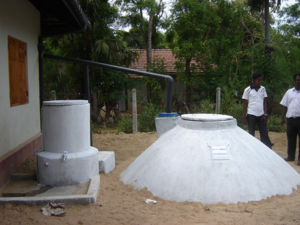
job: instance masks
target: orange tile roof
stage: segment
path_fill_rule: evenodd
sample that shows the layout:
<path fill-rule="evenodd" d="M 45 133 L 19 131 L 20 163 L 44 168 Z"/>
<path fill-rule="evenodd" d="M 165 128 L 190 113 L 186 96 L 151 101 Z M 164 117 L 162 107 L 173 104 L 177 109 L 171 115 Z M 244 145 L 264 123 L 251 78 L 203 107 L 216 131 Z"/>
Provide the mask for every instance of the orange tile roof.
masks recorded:
<path fill-rule="evenodd" d="M 171 75 L 175 75 L 176 71 L 177 71 L 175 68 L 175 62 L 178 61 L 173 54 L 171 49 L 152 49 L 152 61 L 154 58 L 154 56 L 157 56 L 164 60 L 164 62 L 166 66 L 167 74 Z M 147 59 L 146 50 L 144 49 L 133 49 L 131 50 L 139 53 L 139 55 L 136 61 L 132 63 L 129 67 L 133 69 L 141 70 L 142 71 L 146 71 Z M 197 64 L 197 63 L 194 59 L 193 61 L 192 59 L 191 64 Z M 142 76 L 131 75 L 131 77 L 140 77 Z"/>
<path fill-rule="evenodd" d="M 176 61 L 175 57 L 172 53 L 172 50 L 170 49 L 152 49 L 152 61 L 154 58 L 154 56 L 158 56 L 163 59 L 164 57 L 164 62 L 166 65 L 167 74 L 168 73 L 174 73 L 176 72 L 175 67 L 175 61 Z M 135 51 L 139 53 L 138 59 L 133 63 L 130 66 L 130 68 L 146 71 L 147 60 L 146 51 L 145 49 L 132 49 L 132 51 Z"/>

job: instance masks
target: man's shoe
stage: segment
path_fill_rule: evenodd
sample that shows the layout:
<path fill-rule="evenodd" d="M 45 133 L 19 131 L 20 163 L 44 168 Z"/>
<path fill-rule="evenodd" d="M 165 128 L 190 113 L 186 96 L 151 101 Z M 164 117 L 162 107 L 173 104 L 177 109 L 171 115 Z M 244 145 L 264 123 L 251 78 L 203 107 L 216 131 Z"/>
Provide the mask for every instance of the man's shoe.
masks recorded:
<path fill-rule="evenodd" d="M 300 166 L 300 161 L 298 161 L 297 166 Z"/>
<path fill-rule="evenodd" d="M 271 143 L 271 147 L 274 146 L 275 143 Z"/>
<path fill-rule="evenodd" d="M 288 162 L 289 161 L 295 161 L 295 159 L 291 159 L 287 157 L 288 158 L 283 159 Z"/>

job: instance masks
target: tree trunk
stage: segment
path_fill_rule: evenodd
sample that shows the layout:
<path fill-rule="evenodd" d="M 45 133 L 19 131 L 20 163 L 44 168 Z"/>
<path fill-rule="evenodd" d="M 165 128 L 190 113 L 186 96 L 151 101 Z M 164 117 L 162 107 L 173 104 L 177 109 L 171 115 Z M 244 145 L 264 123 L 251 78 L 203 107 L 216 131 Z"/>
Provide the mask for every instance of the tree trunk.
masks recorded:
<path fill-rule="evenodd" d="M 189 111 L 191 103 L 191 87 L 190 82 L 188 82 L 186 86 L 186 107 L 188 108 L 186 111 L 186 113 L 189 113 Z M 191 58 L 187 59 L 186 60 L 186 69 L 185 74 L 186 72 L 186 77 L 187 77 L 189 81 L 190 77 L 191 73 L 190 69 L 190 66 Z"/>
<path fill-rule="evenodd" d="M 92 103 L 91 117 L 93 122 L 97 122 L 98 120 L 99 115 L 98 112 L 98 104 L 97 106 L 98 100 L 98 95 L 96 91 L 92 91 Z M 92 38 L 90 42 L 91 62 L 92 61 L 94 61 L 94 52 L 95 40 L 96 39 Z M 91 67 L 91 76 L 93 80 L 95 77 L 95 67 Z M 91 26 L 91 37 L 93 37 L 93 35 L 94 23 L 92 23 Z"/>
<path fill-rule="evenodd" d="M 148 81 L 146 85 L 147 93 L 147 102 L 150 103 L 151 101 L 152 90 L 151 89 L 151 85 Z"/>
<path fill-rule="evenodd" d="M 140 27 L 141 35 L 144 39 L 144 35 L 143 22 L 143 12 L 141 7 L 140 12 Z"/>
<path fill-rule="evenodd" d="M 92 92 L 92 107 L 91 118 L 93 122 L 97 122 L 98 120 L 98 113 L 97 100 L 98 102 L 97 96 L 97 92 L 93 91 Z"/>
<path fill-rule="evenodd" d="M 153 20 L 154 14 L 151 12 L 150 11 L 149 20 L 148 32 L 147 41 L 147 46 L 146 50 L 147 56 L 147 71 L 152 71 L 152 32 Z M 152 93 L 151 84 L 149 83 L 147 83 L 147 99 L 149 104 L 151 101 Z"/>
<path fill-rule="evenodd" d="M 265 44 L 266 46 L 270 46 L 270 22 L 269 15 L 270 17 L 269 12 L 269 0 L 265 0 Z"/>
<path fill-rule="evenodd" d="M 109 120 L 111 115 L 110 113 L 112 109 L 112 106 L 107 102 L 105 102 L 106 109 L 105 118 L 106 123 L 110 121 Z"/>
<path fill-rule="evenodd" d="M 154 14 L 151 12 L 149 16 L 149 24 L 148 28 L 147 45 L 147 62 L 150 66 L 150 72 L 152 69 L 152 65 L 151 67 L 152 61 L 152 32 L 153 20 Z"/>

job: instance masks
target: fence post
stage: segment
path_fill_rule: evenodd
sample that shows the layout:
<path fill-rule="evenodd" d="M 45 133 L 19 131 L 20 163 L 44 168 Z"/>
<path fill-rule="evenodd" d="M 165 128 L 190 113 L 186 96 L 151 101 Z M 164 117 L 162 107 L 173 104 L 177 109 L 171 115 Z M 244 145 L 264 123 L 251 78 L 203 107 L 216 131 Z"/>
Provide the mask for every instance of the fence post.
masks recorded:
<path fill-rule="evenodd" d="M 51 90 L 50 95 L 50 99 L 52 100 L 56 100 L 56 91 L 55 90 Z"/>
<path fill-rule="evenodd" d="M 133 133 L 137 132 L 138 131 L 137 120 L 137 108 L 136 93 L 136 89 L 132 89 L 132 111 L 133 127 Z"/>
<path fill-rule="evenodd" d="M 220 113 L 221 103 L 221 89 L 222 88 L 218 87 L 216 89 L 216 112 L 214 113 L 218 114 Z"/>
<path fill-rule="evenodd" d="M 124 96 L 125 96 L 125 91 L 123 91 L 121 92 L 122 96 L 121 99 L 119 96 L 118 101 L 118 108 L 119 112 L 125 112 L 126 110 L 126 100 Z"/>

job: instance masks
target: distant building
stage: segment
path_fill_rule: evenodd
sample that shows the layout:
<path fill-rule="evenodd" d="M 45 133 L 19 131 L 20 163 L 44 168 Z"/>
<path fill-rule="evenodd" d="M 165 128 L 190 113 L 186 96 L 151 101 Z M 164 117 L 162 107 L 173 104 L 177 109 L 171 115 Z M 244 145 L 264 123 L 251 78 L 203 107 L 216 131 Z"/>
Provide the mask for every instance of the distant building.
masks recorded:
<path fill-rule="evenodd" d="M 177 71 L 175 67 L 175 62 L 179 60 L 177 59 L 176 59 L 174 54 L 173 54 L 171 49 L 152 49 L 152 61 L 156 55 L 158 57 L 165 60 L 164 61 L 165 65 L 166 63 L 166 70 L 168 75 L 175 76 Z M 146 50 L 144 49 L 132 49 L 132 51 L 138 52 L 139 55 L 137 60 L 131 64 L 130 68 L 146 71 L 147 59 Z M 197 62 L 194 60 L 192 60 L 191 64 L 193 64 L 197 65 Z M 199 75 L 204 75 L 202 71 L 201 72 L 200 70 Z"/>

